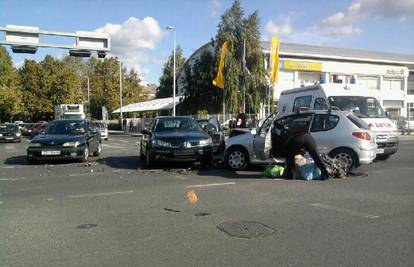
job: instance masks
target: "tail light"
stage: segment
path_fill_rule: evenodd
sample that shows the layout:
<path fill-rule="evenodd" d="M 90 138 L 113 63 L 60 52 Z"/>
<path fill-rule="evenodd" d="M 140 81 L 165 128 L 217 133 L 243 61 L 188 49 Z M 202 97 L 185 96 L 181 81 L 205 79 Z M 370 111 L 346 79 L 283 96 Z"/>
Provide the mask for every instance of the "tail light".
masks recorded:
<path fill-rule="evenodd" d="M 369 133 L 367 132 L 352 132 L 352 135 L 360 139 L 366 140 L 370 141 L 368 140 L 371 140 L 371 137 Z"/>

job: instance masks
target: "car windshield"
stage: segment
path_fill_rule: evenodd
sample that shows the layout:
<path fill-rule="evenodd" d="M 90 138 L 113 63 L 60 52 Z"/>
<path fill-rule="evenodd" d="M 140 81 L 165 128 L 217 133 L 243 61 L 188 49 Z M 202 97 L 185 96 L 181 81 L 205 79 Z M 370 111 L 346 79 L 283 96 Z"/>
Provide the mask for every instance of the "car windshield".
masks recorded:
<path fill-rule="evenodd" d="M 328 98 L 331 106 L 335 106 L 342 110 L 352 111 L 357 117 L 362 118 L 385 118 L 387 117 L 379 102 L 375 98 L 371 97 L 353 96 L 333 96 Z"/>
<path fill-rule="evenodd" d="M 9 132 L 16 131 L 18 126 L 14 125 L 2 124 L 4 125 L 0 125 L 0 132 Z"/>
<path fill-rule="evenodd" d="M 201 130 L 198 123 L 195 120 L 187 118 L 158 118 L 155 123 L 154 132 L 158 132 L 177 131 L 199 131 Z"/>
<path fill-rule="evenodd" d="M 105 129 L 106 127 L 105 123 L 100 122 L 96 122 L 94 123 L 97 128 L 101 129 Z"/>
<path fill-rule="evenodd" d="M 59 135 L 64 134 L 84 134 L 86 131 L 86 125 L 85 121 L 77 121 L 66 120 L 62 121 L 56 121 L 49 123 L 47 127 L 46 128 L 46 134 L 55 134 Z"/>

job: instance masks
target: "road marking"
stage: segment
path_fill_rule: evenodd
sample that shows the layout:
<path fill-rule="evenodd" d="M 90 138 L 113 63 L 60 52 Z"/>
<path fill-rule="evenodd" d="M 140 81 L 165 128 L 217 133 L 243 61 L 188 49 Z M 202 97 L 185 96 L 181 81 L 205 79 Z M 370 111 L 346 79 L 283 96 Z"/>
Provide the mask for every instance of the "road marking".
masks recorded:
<path fill-rule="evenodd" d="M 25 177 L 17 177 L 15 178 L 0 178 L 0 181 L 12 181 L 23 180 L 27 178 Z"/>
<path fill-rule="evenodd" d="M 196 188 L 205 187 L 216 186 L 229 185 L 233 185 L 237 183 L 233 182 L 229 182 L 227 183 L 218 183 L 206 184 L 194 185 L 186 186 L 186 188 Z"/>
<path fill-rule="evenodd" d="M 85 176 L 89 175 L 93 175 L 96 173 L 92 172 L 88 172 L 90 173 L 85 173 L 73 174 L 69 174 L 70 177 Z"/>
<path fill-rule="evenodd" d="M 71 198 L 77 198 L 88 197 L 103 196 L 119 194 L 133 193 L 135 191 L 129 190 L 131 191 L 121 191 L 113 192 L 95 193 L 89 194 L 71 195 L 67 197 Z"/>
<path fill-rule="evenodd" d="M 332 210 L 335 211 L 352 215 L 369 219 L 375 219 L 381 217 L 379 216 L 360 212 L 344 208 L 337 207 L 325 204 L 319 203 L 312 203 L 311 206 L 320 208 L 328 210 Z"/>
<path fill-rule="evenodd" d="M 126 148 L 119 145 L 115 145 L 103 144 L 102 146 L 105 148 L 113 148 L 122 150 L 126 149 Z"/>
<path fill-rule="evenodd" d="M 13 169 L 16 167 L 14 166 L 3 166 L 0 168 L 7 169 Z"/>

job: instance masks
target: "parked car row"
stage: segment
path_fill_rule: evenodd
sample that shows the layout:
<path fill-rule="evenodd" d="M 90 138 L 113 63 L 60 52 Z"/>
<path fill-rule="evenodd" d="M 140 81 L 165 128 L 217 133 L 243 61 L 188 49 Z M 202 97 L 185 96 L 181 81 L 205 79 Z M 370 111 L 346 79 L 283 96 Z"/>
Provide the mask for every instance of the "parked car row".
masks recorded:
<path fill-rule="evenodd" d="M 0 142 L 21 142 L 21 132 L 19 128 L 16 124 L 0 124 Z"/>

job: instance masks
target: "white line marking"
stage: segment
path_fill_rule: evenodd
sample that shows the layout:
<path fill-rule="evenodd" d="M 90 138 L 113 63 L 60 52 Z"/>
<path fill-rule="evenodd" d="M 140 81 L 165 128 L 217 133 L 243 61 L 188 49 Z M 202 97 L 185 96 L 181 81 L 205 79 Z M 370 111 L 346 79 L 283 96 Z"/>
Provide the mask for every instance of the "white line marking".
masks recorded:
<path fill-rule="evenodd" d="M 233 182 L 229 182 L 227 183 L 218 183 L 206 184 L 194 185 L 186 186 L 186 188 L 196 188 L 205 187 L 216 186 L 229 185 L 233 185 L 237 183 Z"/>
<path fill-rule="evenodd" d="M 27 179 L 24 177 L 17 177 L 15 178 L 0 178 L 0 181 L 14 181 Z"/>
<path fill-rule="evenodd" d="M 99 193 L 87 194 L 73 195 L 67 196 L 70 198 L 79 198 L 86 197 L 103 196 L 118 194 L 121 194 L 132 193 L 135 191 L 129 190 L 131 191 L 127 191 L 109 192 Z"/>
<path fill-rule="evenodd" d="M 369 214 L 343 208 L 333 206 L 320 203 L 312 203 L 311 206 L 312 206 L 328 210 L 331 210 L 344 213 L 369 219 L 375 219 L 380 217 L 380 216 Z"/>
<path fill-rule="evenodd" d="M 90 172 L 88 173 L 83 173 L 73 174 L 69 174 L 70 177 L 84 176 L 91 175 L 95 175 L 95 173 Z"/>
<path fill-rule="evenodd" d="M 0 168 L 7 169 L 13 169 L 16 167 L 14 166 L 4 166 Z"/>

